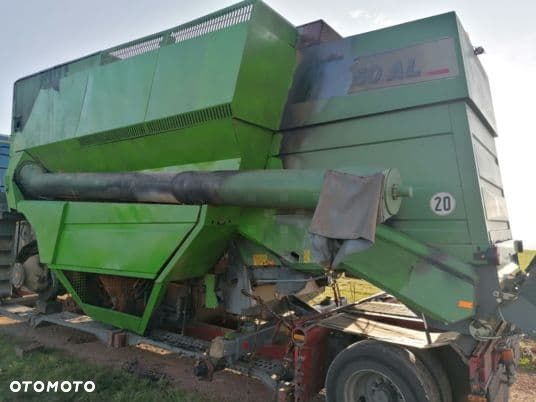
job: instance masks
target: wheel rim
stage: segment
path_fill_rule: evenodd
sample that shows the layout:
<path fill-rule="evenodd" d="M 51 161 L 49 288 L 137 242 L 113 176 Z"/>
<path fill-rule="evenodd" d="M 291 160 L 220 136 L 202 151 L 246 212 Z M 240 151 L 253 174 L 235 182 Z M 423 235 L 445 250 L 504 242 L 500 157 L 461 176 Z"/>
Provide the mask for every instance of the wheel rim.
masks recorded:
<path fill-rule="evenodd" d="M 348 378 L 344 385 L 344 398 L 345 402 L 405 402 L 405 399 L 396 384 L 383 374 L 373 370 L 362 370 L 354 373 Z"/>

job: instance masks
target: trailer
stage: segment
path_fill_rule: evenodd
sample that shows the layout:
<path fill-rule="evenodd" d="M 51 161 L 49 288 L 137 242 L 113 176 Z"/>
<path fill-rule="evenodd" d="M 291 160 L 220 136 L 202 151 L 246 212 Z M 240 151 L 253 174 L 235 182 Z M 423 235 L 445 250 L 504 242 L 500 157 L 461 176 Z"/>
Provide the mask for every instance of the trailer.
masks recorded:
<path fill-rule="evenodd" d="M 508 387 L 514 382 L 519 337 L 536 335 L 536 282 L 530 272 L 536 263 L 521 271 L 517 257 L 524 247 L 512 239 L 494 140 L 497 134 L 488 81 L 476 49 L 453 12 L 344 38 L 322 20 L 295 27 L 262 2 L 248 0 L 179 26 L 23 78 L 15 83 L 10 158 L 5 182 L 9 213 L 16 225 L 15 260 L 9 270 L 12 298 L 0 312 L 29 320 L 72 326 L 74 321 L 114 346 L 148 342 L 196 357 L 195 375 L 210 379 L 214 371 L 232 367 L 258 377 L 271 387 L 279 400 L 309 401 L 325 387 L 327 401 L 508 401 Z M 348 305 L 337 287 L 342 275 L 365 279 L 383 292 Z M 332 302 L 312 306 L 306 299 L 326 287 L 332 289 Z M 81 322 L 57 300 L 61 294 L 85 313 Z M 16 303 L 30 291 L 38 294 L 35 307 L 20 308 Z"/>

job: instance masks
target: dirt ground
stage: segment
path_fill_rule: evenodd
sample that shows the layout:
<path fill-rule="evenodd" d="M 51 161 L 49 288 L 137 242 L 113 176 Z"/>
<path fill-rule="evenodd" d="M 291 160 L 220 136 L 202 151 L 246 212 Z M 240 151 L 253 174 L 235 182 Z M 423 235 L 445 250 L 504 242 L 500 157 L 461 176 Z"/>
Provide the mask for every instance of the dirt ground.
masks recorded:
<path fill-rule="evenodd" d="M 536 373 L 532 372 L 519 372 L 517 378 L 517 382 L 513 387 L 510 394 L 510 400 L 513 402 L 532 402 L 536 401 Z"/>
<path fill-rule="evenodd" d="M 224 401 L 266 401 L 272 398 L 271 392 L 257 380 L 226 371 L 216 373 L 212 382 L 199 380 L 193 376 L 193 360 L 154 349 L 146 349 L 135 347 L 117 348 L 110 348 L 88 335 L 71 329 L 53 325 L 37 328 L 33 328 L 27 324 L 19 322 L 0 316 L 0 333 L 38 342 L 46 347 L 60 349 L 76 357 L 100 364 L 112 367 L 135 367 L 135 373 L 154 373 L 165 375 L 174 386 L 181 390 L 198 393 L 202 399 Z M 511 402 L 536 402 L 536 372 L 519 372 L 517 382 L 511 391 Z M 322 401 L 321 397 L 316 401 Z"/>
<path fill-rule="evenodd" d="M 164 375 L 177 388 L 186 391 L 198 393 L 202 399 L 224 401 L 263 401 L 270 400 L 271 394 L 267 388 L 257 380 L 225 371 L 215 373 L 214 377 L 212 382 L 198 380 L 193 374 L 194 360 L 155 349 L 146 350 L 136 347 L 110 348 L 91 336 L 68 328 L 52 325 L 37 328 L 33 328 L 26 323 L 22 323 L 0 316 L 0 333 L 38 342 L 44 346 L 62 350 L 76 357 L 100 364 L 112 367 L 134 367 L 135 372 L 142 375 L 146 373 L 156 373 Z"/>

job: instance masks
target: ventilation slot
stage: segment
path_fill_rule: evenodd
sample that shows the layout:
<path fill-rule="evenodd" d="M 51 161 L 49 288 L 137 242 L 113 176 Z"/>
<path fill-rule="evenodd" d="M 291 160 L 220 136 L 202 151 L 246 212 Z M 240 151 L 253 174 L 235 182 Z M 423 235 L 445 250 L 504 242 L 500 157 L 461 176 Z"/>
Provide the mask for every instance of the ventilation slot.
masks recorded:
<path fill-rule="evenodd" d="M 154 121 L 147 123 L 148 132 L 157 132 L 168 131 L 174 129 L 182 128 L 199 124 L 209 121 L 223 119 L 231 116 L 231 109 L 229 104 L 226 104 L 198 111 L 178 115 L 167 118 Z"/>
<path fill-rule="evenodd" d="M 249 4 L 226 13 L 220 16 L 211 18 L 207 20 L 199 22 L 193 25 L 181 28 L 178 30 L 171 33 L 171 37 L 174 39 L 175 43 L 183 42 L 183 41 L 197 37 L 250 20 L 253 5 Z"/>
<path fill-rule="evenodd" d="M 101 54 L 101 64 L 106 64 L 126 59 L 159 49 L 163 45 L 171 43 L 177 43 L 213 32 L 231 26 L 250 20 L 253 8 L 253 4 L 246 4 L 230 10 L 219 16 L 209 16 L 186 25 L 155 35 L 149 39 L 141 39 L 121 47 L 106 51 Z"/>
<path fill-rule="evenodd" d="M 95 135 L 81 138 L 79 141 L 80 145 L 85 146 L 94 145 L 118 141 L 130 138 L 134 138 L 146 135 L 148 134 L 144 125 L 140 124 L 141 125 L 132 126 L 109 131 L 105 132 Z"/>
<path fill-rule="evenodd" d="M 210 121 L 228 118 L 232 115 L 230 104 L 225 104 L 210 108 L 174 116 L 158 120 L 152 121 L 146 124 L 141 124 L 124 128 L 122 128 L 80 138 L 78 143 L 82 146 L 88 146 L 120 141 L 159 133 L 183 128 L 200 124 Z"/>
<path fill-rule="evenodd" d="M 115 50 L 108 52 L 108 56 L 111 60 L 109 61 L 120 59 L 118 60 L 123 60 L 149 52 L 160 48 L 164 36 L 160 36 L 155 38 L 147 40 L 137 43 Z"/>

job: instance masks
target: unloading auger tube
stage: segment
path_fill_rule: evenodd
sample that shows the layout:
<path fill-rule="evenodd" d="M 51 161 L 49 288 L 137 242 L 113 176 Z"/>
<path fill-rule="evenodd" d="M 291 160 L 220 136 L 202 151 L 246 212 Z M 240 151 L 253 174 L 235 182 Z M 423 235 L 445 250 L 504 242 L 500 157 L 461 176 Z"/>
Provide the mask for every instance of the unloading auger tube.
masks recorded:
<path fill-rule="evenodd" d="M 17 172 L 15 181 L 26 197 L 36 199 L 73 200 L 80 201 L 109 201 L 147 203 L 236 206 L 243 207 L 314 209 L 318 202 L 326 170 L 284 170 L 210 171 L 187 171 L 176 173 L 159 172 L 105 173 L 48 173 L 37 163 L 25 163 Z M 399 172 L 395 169 L 378 170 L 351 168 L 336 171 L 365 177 L 380 172 L 384 175 L 381 207 L 384 219 L 397 213 L 401 204 L 401 198 L 411 195 L 411 188 L 402 185 Z"/>

